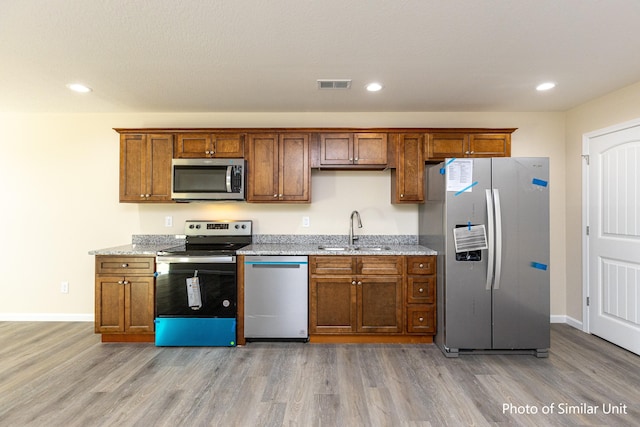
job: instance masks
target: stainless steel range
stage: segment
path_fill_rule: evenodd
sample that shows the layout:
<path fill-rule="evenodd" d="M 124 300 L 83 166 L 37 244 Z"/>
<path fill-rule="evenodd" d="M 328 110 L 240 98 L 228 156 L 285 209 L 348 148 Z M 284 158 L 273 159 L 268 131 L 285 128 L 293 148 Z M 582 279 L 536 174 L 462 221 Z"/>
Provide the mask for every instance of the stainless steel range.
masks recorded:
<path fill-rule="evenodd" d="M 237 297 L 236 274 L 236 251 L 252 242 L 252 221 L 202 221 L 190 220 L 185 223 L 186 244 L 158 253 L 157 258 L 155 340 L 156 346 L 236 346 Z"/>

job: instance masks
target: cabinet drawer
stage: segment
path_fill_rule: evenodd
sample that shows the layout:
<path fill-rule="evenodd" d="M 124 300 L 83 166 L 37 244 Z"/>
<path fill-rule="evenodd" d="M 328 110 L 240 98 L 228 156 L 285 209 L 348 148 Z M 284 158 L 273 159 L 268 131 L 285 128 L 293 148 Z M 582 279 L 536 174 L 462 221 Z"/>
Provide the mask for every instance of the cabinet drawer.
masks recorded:
<path fill-rule="evenodd" d="M 411 276 L 407 278 L 407 303 L 426 303 L 431 304 L 435 302 L 435 277 L 433 276 L 424 277 L 420 276 Z"/>
<path fill-rule="evenodd" d="M 416 305 L 407 307 L 407 333 L 435 333 L 435 310 L 434 305 Z"/>
<path fill-rule="evenodd" d="M 312 256 L 309 258 L 310 270 L 311 274 L 316 275 L 351 275 L 355 274 L 355 257 L 345 256 Z"/>
<path fill-rule="evenodd" d="M 407 274 L 412 275 L 420 275 L 435 274 L 435 268 L 436 256 L 407 256 Z"/>
<path fill-rule="evenodd" d="M 129 275 L 137 274 L 138 275 L 152 275 L 155 271 L 155 257 L 132 257 L 110 256 L 96 256 L 96 274 L 106 274 Z"/>
<path fill-rule="evenodd" d="M 402 275 L 402 257 L 398 256 L 363 256 L 357 258 L 357 273 L 363 275 Z"/>

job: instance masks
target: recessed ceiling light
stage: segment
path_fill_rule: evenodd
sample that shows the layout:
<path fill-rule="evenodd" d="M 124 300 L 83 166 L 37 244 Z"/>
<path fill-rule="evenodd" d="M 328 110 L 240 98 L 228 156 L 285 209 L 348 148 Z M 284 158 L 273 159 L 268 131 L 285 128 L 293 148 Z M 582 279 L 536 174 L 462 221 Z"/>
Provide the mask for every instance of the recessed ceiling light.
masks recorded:
<path fill-rule="evenodd" d="M 373 82 L 366 85 L 366 89 L 367 91 L 376 92 L 381 90 L 383 86 L 379 83 L 375 82 Z"/>
<path fill-rule="evenodd" d="M 92 91 L 92 89 L 85 85 L 78 83 L 71 83 L 66 85 L 66 87 L 73 91 L 80 93 L 87 93 Z"/>
<path fill-rule="evenodd" d="M 546 83 L 539 84 L 536 88 L 536 90 L 541 91 L 546 91 L 552 89 L 556 86 L 556 84 L 552 82 L 544 82 Z"/>

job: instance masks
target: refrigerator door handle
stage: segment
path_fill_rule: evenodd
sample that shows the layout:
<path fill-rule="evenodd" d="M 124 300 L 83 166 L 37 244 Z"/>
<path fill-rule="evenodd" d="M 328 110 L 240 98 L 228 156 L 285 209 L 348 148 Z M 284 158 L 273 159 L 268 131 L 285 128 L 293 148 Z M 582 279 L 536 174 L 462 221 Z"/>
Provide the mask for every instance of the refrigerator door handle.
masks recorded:
<path fill-rule="evenodd" d="M 490 189 L 486 189 L 487 216 L 488 228 L 487 232 L 488 234 L 488 253 L 486 281 L 486 291 L 491 290 L 493 280 L 494 264 L 494 254 L 495 250 L 494 239 L 494 208 L 493 201 Z"/>
<path fill-rule="evenodd" d="M 495 262 L 494 285 L 494 289 L 498 290 L 500 285 L 501 273 L 502 251 L 502 231 L 501 208 L 499 193 L 499 189 L 493 189 L 493 195 L 495 210 Z"/>

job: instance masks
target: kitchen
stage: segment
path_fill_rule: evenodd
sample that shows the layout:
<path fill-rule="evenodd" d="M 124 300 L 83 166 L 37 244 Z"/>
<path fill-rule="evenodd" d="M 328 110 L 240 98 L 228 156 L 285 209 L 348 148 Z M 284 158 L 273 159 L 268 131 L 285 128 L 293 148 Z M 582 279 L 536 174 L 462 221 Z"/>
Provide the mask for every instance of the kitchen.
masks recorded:
<path fill-rule="evenodd" d="M 347 234 L 347 217 L 355 208 L 362 214 L 363 234 L 416 235 L 418 227 L 418 207 L 389 204 L 390 171 L 312 171 L 312 203 L 308 205 L 218 204 L 142 205 L 118 203 L 118 135 L 112 128 L 221 127 L 449 127 L 518 128 L 512 139 L 512 156 L 543 156 L 551 158 L 551 251 L 554 266 L 551 272 L 551 320 L 582 329 L 582 258 L 576 249 L 581 239 L 582 137 L 585 133 L 640 117 L 640 85 L 631 81 L 565 108 L 544 110 L 488 111 L 453 111 L 443 108 L 426 111 L 372 111 L 328 112 L 296 110 L 272 111 L 262 104 L 252 111 L 232 112 L 175 112 L 145 108 L 126 111 L 83 110 L 58 112 L 46 109 L 34 112 L 25 111 L 21 105 L 3 109 L 0 119 L 3 155 L 0 159 L 0 173 L 4 181 L 13 183 L 2 190 L 7 204 L 0 212 L 0 219 L 5 226 L 2 253 L 3 276 L 7 285 L 0 287 L 0 311 L 3 320 L 93 321 L 94 264 L 87 250 L 129 243 L 133 234 L 179 234 L 184 221 L 195 218 L 254 219 L 256 234 Z M 310 217 L 310 227 L 303 227 L 302 217 Z M 62 282 L 68 283 L 68 293 L 60 292 Z M 172 217 L 172 227 L 165 226 L 167 216 Z M 32 261 L 37 252 L 39 260 L 35 269 Z"/>

